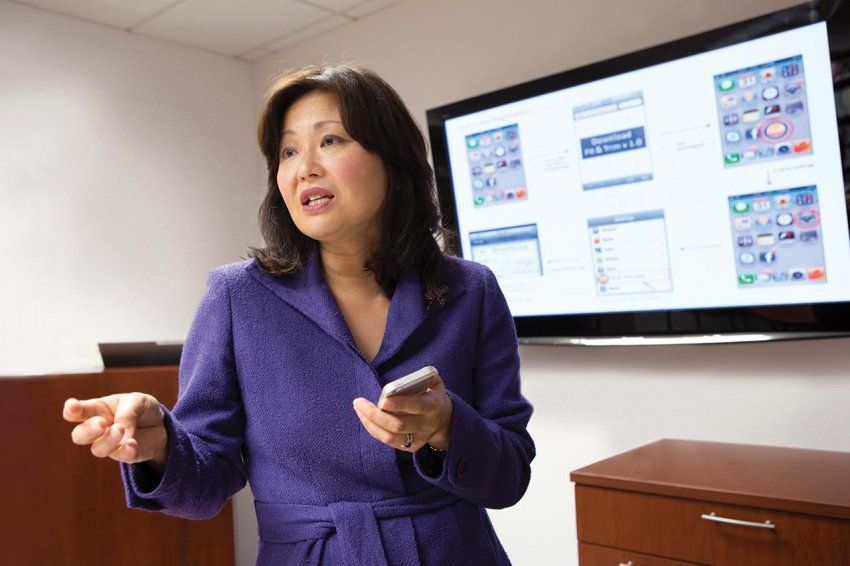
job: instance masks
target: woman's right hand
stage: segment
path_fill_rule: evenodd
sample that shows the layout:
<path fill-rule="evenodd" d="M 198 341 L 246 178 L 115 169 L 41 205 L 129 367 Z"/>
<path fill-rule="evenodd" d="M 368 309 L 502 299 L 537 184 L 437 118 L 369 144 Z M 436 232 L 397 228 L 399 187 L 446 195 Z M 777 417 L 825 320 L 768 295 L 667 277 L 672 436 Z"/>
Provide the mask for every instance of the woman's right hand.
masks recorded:
<path fill-rule="evenodd" d="M 124 393 L 88 400 L 66 399 L 63 410 L 63 418 L 69 422 L 80 423 L 73 430 L 71 435 L 74 443 L 80 445 L 91 445 L 91 453 L 98 458 L 108 457 L 114 460 L 131 464 L 147 461 L 152 468 L 160 474 L 164 471 L 167 455 L 167 434 L 163 421 L 164 414 L 156 398 L 148 394 L 140 393 Z"/>

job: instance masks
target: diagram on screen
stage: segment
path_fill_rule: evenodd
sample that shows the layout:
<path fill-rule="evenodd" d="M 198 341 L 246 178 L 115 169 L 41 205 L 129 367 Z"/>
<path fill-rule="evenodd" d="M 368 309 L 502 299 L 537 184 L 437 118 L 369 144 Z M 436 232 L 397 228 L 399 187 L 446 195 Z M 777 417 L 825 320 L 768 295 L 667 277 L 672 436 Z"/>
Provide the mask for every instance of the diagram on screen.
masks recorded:
<path fill-rule="evenodd" d="M 588 219 L 588 227 L 597 295 L 614 295 L 673 291 L 664 211 L 654 210 L 636 213 Z"/>
<path fill-rule="evenodd" d="M 806 96 L 803 57 L 800 55 L 714 76 L 716 102 L 719 120 L 724 167 L 731 168 L 747 164 L 767 162 L 812 154 L 813 150 Z"/>
<path fill-rule="evenodd" d="M 521 143 L 518 123 L 465 136 L 467 155 L 472 183 L 473 206 L 478 207 L 528 200 L 528 193 L 526 185 Z"/>
<path fill-rule="evenodd" d="M 478 231 L 469 232 L 472 261 L 487 265 L 498 278 L 517 276 L 542 276 L 543 273 L 537 224 L 524 225 L 496 228 Z"/>
<path fill-rule="evenodd" d="M 619 96 L 593 101 L 573 108 L 573 119 L 580 146 L 580 163 L 583 190 L 589 190 L 651 180 L 653 176 L 651 156 L 646 135 L 646 117 L 642 92 L 633 92 Z"/>
<path fill-rule="evenodd" d="M 786 284 L 813 284 L 826 282 L 826 272 L 823 249 L 821 224 L 816 185 L 728 197 L 738 284 L 739 288 L 772 286 Z"/>

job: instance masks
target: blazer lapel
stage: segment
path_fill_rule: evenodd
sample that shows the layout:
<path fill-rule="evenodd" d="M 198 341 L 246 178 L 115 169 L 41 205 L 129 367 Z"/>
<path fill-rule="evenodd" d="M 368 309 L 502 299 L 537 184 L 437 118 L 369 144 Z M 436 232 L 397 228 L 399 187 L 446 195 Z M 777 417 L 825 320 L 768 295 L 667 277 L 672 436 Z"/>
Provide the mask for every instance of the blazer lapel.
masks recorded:
<path fill-rule="evenodd" d="M 324 279 L 319 252 L 315 249 L 309 256 L 301 272 L 282 277 L 273 276 L 263 269 L 255 259 L 246 268 L 253 277 L 277 296 L 311 320 L 333 338 L 350 347 L 362 357 L 348 326 L 329 287 Z M 441 275 L 449 289 L 444 304 L 434 301 L 430 305 L 426 302 L 418 269 L 410 268 L 402 273 L 391 299 L 386 328 L 380 348 L 370 365 L 377 367 L 395 355 L 405 342 L 427 318 L 437 313 L 467 291 L 451 260 L 444 263 Z"/>
<path fill-rule="evenodd" d="M 390 305 L 386 329 L 381 346 L 371 365 L 377 367 L 394 356 L 421 324 L 431 316 L 448 307 L 448 305 L 466 292 L 466 288 L 463 282 L 455 273 L 452 264 L 446 261 L 440 275 L 448 289 L 444 304 L 434 301 L 430 305 L 426 302 L 418 268 L 409 268 L 404 272 L 397 283 Z"/>
<path fill-rule="evenodd" d="M 255 259 L 247 268 L 250 274 L 278 297 L 306 316 L 332 337 L 345 345 L 348 345 L 358 350 L 345 320 L 322 273 L 319 251 L 312 251 L 300 272 L 282 277 L 271 276 Z"/>

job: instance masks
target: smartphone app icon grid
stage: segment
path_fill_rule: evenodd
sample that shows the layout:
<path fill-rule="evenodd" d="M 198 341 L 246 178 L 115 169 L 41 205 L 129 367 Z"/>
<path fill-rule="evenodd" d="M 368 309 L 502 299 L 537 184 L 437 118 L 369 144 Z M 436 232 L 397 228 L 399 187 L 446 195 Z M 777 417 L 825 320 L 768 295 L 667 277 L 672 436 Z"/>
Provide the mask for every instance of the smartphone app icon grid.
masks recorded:
<path fill-rule="evenodd" d="M 473 203 L 475 207 L 482 207 L 528 200 L 521 143 L 518 124 L 513 124 L 468 135 L 465 137 L 468 164 L 471 178 Z"/>
<path fill-rule="evenodd" d="M 724 168 L 732 168 L 747 164 L 768 162 L 813 154 L 802 54 L 792 57 L 715 75 L 714 82 Z"/>
<path fill-rule="evenodd" d="M 825 283 L 827 274 L 822 239 L 821 219 L 816 185 L 733 196 L 728 197 L 728 204 L 738 287 L 760 287 L 793 284 L 814 284 Z"/>

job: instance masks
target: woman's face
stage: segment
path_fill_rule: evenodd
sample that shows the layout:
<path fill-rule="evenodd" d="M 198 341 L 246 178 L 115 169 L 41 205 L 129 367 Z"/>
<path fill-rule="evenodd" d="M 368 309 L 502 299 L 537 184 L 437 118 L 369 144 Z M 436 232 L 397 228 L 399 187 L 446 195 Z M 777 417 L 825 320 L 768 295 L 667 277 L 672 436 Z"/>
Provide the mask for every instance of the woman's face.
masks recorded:
<path fill-rule="evenodd" d="M 303 234 L 324 244 L 354 244 L 369 247 L 377 245 L 380 232 L 378 213 L 387 193 L 388 179 L 382 160 L 378 155 L 367 151 L 347 133 L 341 122 L 337 101 L 333 95 L 313 90 L 294 102 L 284 116 L 283 134 L 280 146 L 280 163 L 277 176 L 278 187 L 295 225 Z"/>

